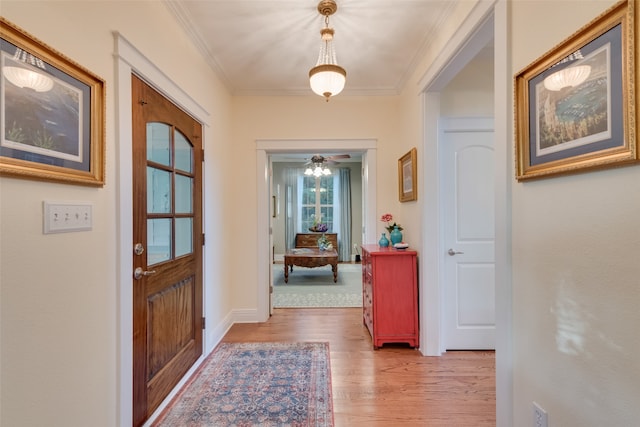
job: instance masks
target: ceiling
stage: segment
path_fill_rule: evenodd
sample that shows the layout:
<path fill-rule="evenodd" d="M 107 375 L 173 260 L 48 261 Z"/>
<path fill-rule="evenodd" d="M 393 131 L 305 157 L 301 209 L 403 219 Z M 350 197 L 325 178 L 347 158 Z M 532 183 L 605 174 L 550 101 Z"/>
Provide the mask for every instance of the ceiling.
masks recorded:
<path fill-rule="evenodd" d="M 164 0 L 167 6 L 233 95 L 311 95 L 307 73 L 316 63 L 320 45 L 320 30 L 324 25 L 324 19 L 317 11 L 318 0 Z M 397 95 L 424 55 L 439 27 L 451 13 L 456 3 L 452 0 L 336 0 L 339 9 L 330 18 L 330 25 L 335 31 L 334 44 L 338 62 L 347 72 L 347 82 L 343 95 Z"/>

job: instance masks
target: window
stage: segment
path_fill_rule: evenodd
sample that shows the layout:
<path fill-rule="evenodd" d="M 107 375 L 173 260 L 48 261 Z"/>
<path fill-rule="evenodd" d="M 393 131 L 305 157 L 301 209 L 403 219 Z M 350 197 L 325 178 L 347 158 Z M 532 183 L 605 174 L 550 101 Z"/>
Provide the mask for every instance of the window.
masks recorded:
<path fill-rule="evenodd" d="M 320 222 L 326 224 L 329 232 L 333 232 L 334 224 L 334 177 L 330 176 L 318 178 L 306 176 L 301 176 L 299 182 L 299 189 L 301 189 L 299 209 L 299 214 L 301 231 L 306 231 L 313 226 L 315 218 L 320 218 Z"/>

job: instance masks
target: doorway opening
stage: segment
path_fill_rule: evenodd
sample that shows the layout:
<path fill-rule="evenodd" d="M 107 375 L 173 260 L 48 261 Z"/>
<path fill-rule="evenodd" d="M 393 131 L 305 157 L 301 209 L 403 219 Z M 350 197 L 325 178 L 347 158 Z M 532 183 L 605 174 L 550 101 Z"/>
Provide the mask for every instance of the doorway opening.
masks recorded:
<path fill-rule="evenodd" d="M 474 56 L 492 40 L 493 50 L 493 105 L 495 152 L 494 184 L 495 188 L 495 312 L 496 336 L 495 342 L 496 356 L 496 413 L 498 426 L 512 425 L 513 415 L 513 380 L 511 370 L 513 356 L 510 349 L 512 317 L 511 306 L 511 266 L 510 259 L 511 223 L 509 202 L 511 181 L 509 177 L 511 163 L 509 110 L 511 82 L 507 36 L 508 8 L 505 2 L 488 2 L 475 7 L 419 84 L 424 90 L 423 96 L 425 140 L 423 165 L 430 175 L 425 174 L 423 186 L 425 195 L 424 199 L 439 200 L 439 190 L 438 127 L 441 116 L 441 104 L 440 91 L 466 64 Z M 421 342 L 426 342 L 425 355 L 441 355 L 445 348 L 442 333 L 442 307 L 443 303 L 442 284 L 443 259 L 448 255 L 440 232 L 442 218 L 436 203 L 425 204 L 423 210 L 425 221 L 423 240 L 436 243 L 425 247 L 420 266 L 425 284 L 421 290 L 421 324 L 426 326 L 421 330 Z"/>
<path fill-rule="evenodd" d="M 354 261 L 362 242 L 363 205 L 362 180 L 362 152 L 334 153 L 310 153 L 269 154 L 271 169 L 271 193 L 270 220 L 273 244 L 271 303 L 273 308 L 341 308 L 362 306 L 361 266 Z"/>
<path fill-rule="evenodd" d="M 271 196 L 272 202 L 270 219 L 273 237 L 273 253 L 275 262 L 282 262 L 285 251 L 295 246 L 295 237 L 297 233 L 337 233 L 340 246 L 338 251 L 340 263 L 352 261 L 354 257 L 354 245 L 359 247 L 362 242 L 363 209 L 362 176 L 362 152 L 350 152 L 339 155 L 339 160 L 325 161 L 323 174 L 317 177 L 307 172 L 312 158 L 319 157 L 314 153 L 289 153 L 269 155 L 272 173 Z"/>
<path fill-rule="evenodd" d="M 277 188 L 273 181 L 273 158 L 299 155 L 304 161 L 304 156 L 310 153 L 349 153 L 354 155 L 361 156 L 361 187 L 362 191 L 361 202 L 362 207 L 360 241 L 372 241 L 375 234 L 375 190 L 376 140 L 363 140 L 257 140 L 257 147 L 258 229 L 258 246 L 257 269 L 259 273 L 258 294 L 258 308 L 257 313 L 258 321 L 264 321 L 269 317 L 272 308 L 271 293 L 274 253 L 273 215 L 274 206 L 274 198 Z M 284 199 L 281 192 L 280 201 Z"/>
<path fill-rule="evenodd" d="M 133 206 L 132 146 L 131 144 L 133 128 L 132 109 L 132 75 L 138 75 L 156 88 L 163 88 L 162 93 L 204 126 L 203 133 L 210 124 L 210 114 L 172 81 L 158 68 L 139 52 L 140 51 L 119 33 L 114 33 L 117 56 L 117 82 L 116 93 L 118 129 L 116 138 L 118 142 L 117 152 L 119 168 L 117 177 L 118 201 L 117 219 L 118 227 L 117 263 L 118 311 L 118 327 L 117 331 L 118 341 L 118 425 L 130 425 L 133 417 L 133 344 L 131 338 L 133 334 L 133 294 L 131 290 L 132 274 L 134 270 L 132 254 L 134 225 L 132 216 Z M 185 377 L 189 376 L 196 367 L 192 367 Z M 207 348 L 206 335 L 204 346 Z"/>

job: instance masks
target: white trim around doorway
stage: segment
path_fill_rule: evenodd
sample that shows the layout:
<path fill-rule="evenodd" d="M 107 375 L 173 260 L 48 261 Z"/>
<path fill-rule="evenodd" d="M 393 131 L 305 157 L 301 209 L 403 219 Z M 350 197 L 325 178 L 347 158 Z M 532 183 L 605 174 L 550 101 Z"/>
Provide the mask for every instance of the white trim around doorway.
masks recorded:
<path fill-rule="evenodd" d="M 375 242 L 376 204 L 376 153 L 377 139 L 330 139 L 272 140 L 263 139 L 256 141 L 256 149 L 257 203 L 258 207 L 257 218 L 258 241 L 256 251 L 256 271 L 258 271 L 258 301 L 256 317 L 258 322 L 266 321 L 270 315 L 269 299 L 271 256 L 269 229 L 269 194 L 271 193 L 269 175 L 269 155 L 287 153 L 331 152 L 335 153 L 340 152 L 363 153 L 362 164 L 363 169 L 362 188 L 364 197 L 363 204 L 363 242 Z"/>
<path fill-rule="evenodd" d="M 512 334 L 511 229 L 511 203 L 512 163 L 510 105 L 512 99 L 508 39 L 508 0 L 480 0 L 418 84 L 423 88 L 424 134 L 423 164 L 426 172 L 422 183 L 425 194 L 424 200 L 438 200 L 439 177 L 438 172 L 438 127 L 440 115 L 440 92 L 465 64 L 486 42 L 489 35 L 493 36 L 494 56 L 494 126 L 496 164 L 495 177 L 495 198 L 496 326 L 496 415 L 497 427 L 508 427 L 512 425 L 513 415 Z M 436 356 L 443 353 L 442 329 L 441 252 L 441 220 L 437 203 L 424 203 L 424 242 L 434 242 L 424 247 L 420 267 L 425 285 L 420 297 L 421 315 L 421 324 L 427 326 L 421 330 L 421 342 L 426 342 L 425 354 Z"/>

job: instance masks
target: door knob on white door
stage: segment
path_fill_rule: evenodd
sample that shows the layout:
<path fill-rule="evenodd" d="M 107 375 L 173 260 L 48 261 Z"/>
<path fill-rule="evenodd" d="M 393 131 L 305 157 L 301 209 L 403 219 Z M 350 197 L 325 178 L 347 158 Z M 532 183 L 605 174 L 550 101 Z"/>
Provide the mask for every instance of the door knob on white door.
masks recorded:
<path fill-rule="evenodd" d="M 455 256 L 457 254 L 464 254 L 464 252 L 460 251 L 455 251 L 455 250 L 451 248 L 446 252 L 451 256 Z"/>

